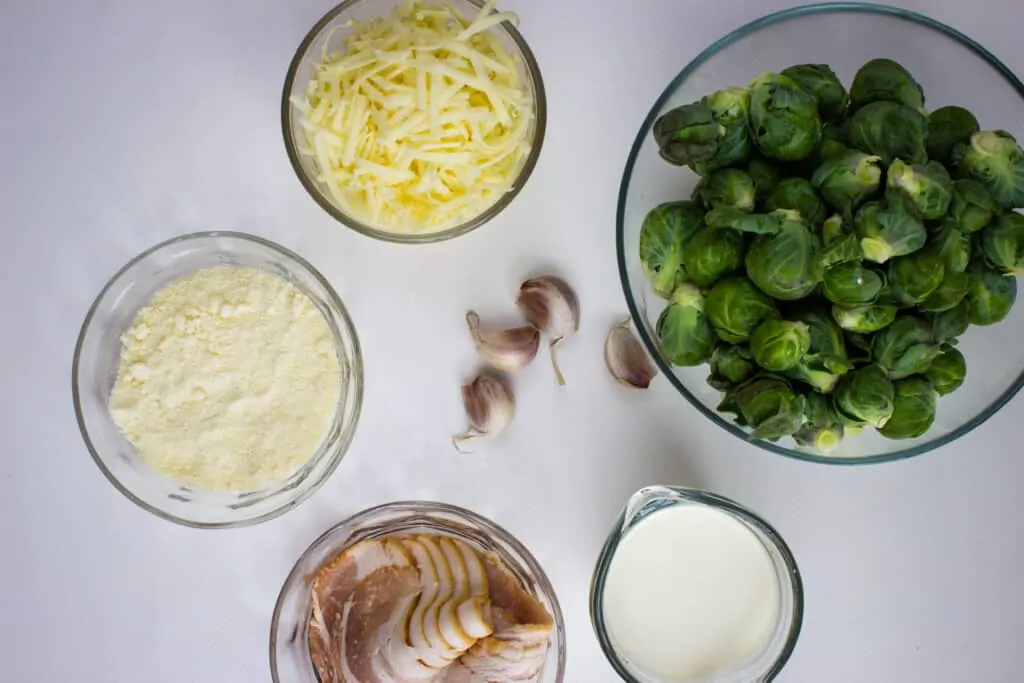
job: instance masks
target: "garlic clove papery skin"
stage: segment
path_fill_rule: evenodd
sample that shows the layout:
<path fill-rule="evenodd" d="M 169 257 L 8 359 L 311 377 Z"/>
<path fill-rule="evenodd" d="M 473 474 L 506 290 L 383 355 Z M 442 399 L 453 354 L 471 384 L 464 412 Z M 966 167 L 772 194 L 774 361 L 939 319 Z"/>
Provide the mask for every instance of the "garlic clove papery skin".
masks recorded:
<path fill-rule="evenodd" d="M 604 351 L 605 361 L 609 371 L 618 382 L 631 388 L 646 389 L 657 374 L 657 370 L 640 343 L 629 328 L 629 320 L 611 328 L 606 338 Z"/>
<path fill-rule="evenodd" d="M 473 337 L 477 351 L 485 362 L 496 369 L 508 372 L 514 372 L 523 368 L 534 359 L 539 348 L 540 332 L 536 327 L 529 325 L 497 331 L 481 331 L 479 315 L 474 311 L 469 311 L 466 316 L 467 324 Z"/>
<path fill-rule="evenodd" d="M 504 378 L 488 373 L 479 374 L 473 381 L 462 387 L 462 397 L 468 421 L 468 428 L 466 432 L 453 438 L 453 442 L 458 450 L 458 442 L 484 436 L 496 436 L 505 431 L 514 419 L 516 411 L 516 403 L 514 395 Z"/>
<path fill-rule="evenodd" d="M 578 298 L 570 285 L 556 276 L 547 275 L 529 279 L 522 283 L 517 300 L 517 304 L 529 322 L 549 337 L 552 363 L 559 385 L 565 385 L 565 380 L 557 363 L 556 349 L 565 338 L 579 329 L 580 309 Z"/>

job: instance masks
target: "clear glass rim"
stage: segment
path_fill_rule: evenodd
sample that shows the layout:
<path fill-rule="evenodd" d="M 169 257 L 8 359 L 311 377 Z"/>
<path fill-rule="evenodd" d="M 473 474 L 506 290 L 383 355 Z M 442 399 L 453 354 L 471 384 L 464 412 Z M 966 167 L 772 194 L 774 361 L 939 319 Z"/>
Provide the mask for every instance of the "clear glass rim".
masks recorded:
<path fill-rule="evenodd" d="M 313 26 L 300 43 L 291 62 L 285 79 L 281 103 L 281 120 L 284 143 L 289 161 L 302 186 L 316 203 L 334 219 L 352 230 L 375 239 L 399 244 L 426 244 L 444 241 L 464 235 L 485 224 L 503 211 L 516 197 L 526 184 L 537 165 L 545 137 L 547 109 L 546 94 L 540 67 L 531 49 L 516 27 L 507 21 L 497 25 L 515 44 L 521 56 L 529 77 L 534 84 L 534 131 L 530 151 L 510 189 L 483 213 L 463 223 L 439 232 L 416 234 L 392 233 L 369 226 L 344 213 L 327 200 L 303 168 L 291 134 L 292 108 L 289 99 L 301 64 L 310 46 L 323 29 L 348 9 L 365 0 L 345 0 L 330 10 Z M 464 0 L 479 8 L 483 7 L 483 0 Z"/>
<path fill-rule="evenodd" d="M 441 513 L 479 527 L 512 549 L 522 560 L 532 579 L 546 599 L 555 625 L 556 649 L 556 682 L 560 683 L 564 678 L 566 655 L 564 617 L 554 588 L 545 572 L 531 552 L 518 539 L 502 526 L 486 517 L 467 509 L 455 505 L 433 501 L 405 500 L 381 504 L 361 511 L 344 519 L 330 527 L 319 536 L 300 554 L 286 578 L 276 600 L 270 627 L 269 653 L 272 679 L 275 683 L 279 683 L 277 655 L 278 635 L 279 626 L 288 591 L 296 582 L 308 578 L 303 569 L 304 560 L 313 553 L 335 533 L 347 527 L 356 528 L 378 516 L 397 513 L 420 514 Z"/>
<path fill-rule="evenodd" d="M 351 444 L 360 415 L 363 395 L 362 364 L 361 351 L 353 323 L 339 296 L 323 275 L 300 255 L 272 241 L 246 233 L 230 231 L 203 231 L 178 236 L 159 243 L 143 251 L 123 265 L 106 283 L 94 299 L 84 319 L 75 345 L 72 368 L 72 394 L 77 423 L 83 440 L 94 462 L 110 483 L 123 495 L 141 508 L 165 520 L 188 527 L 204 529 L 234 528 L 254 525 L 274 518 L 299 505 L 315 493 L 337 468 Z M 101 301 L 126 272 L 158 251 L 177 244 L 207 238 L 224 238 L 248 241 L 275 252 L 303 269 L 322 286 L 345 328 L 343 332 L 351 338 L 351 348 L 347 349 L 353 370 L 349 379 L 352 386 L 352 420 L 344 425 L 330 448 L 321 455 L 327 465 L 318 477 L 303 480 L 298 494 L 271 510 L 255 516 L 228 521 L 202 522 L 170 513 L 143 500 L 121 482 L 106 465 L 91 437 L 85 420 L 79 383 L 82 348 Z"/>
<path fill-rule="evenodd" d="M 765 520 L 757 514 L 729 498 L 703 490 L 674 486 L 662 486 L 689 501 L 722 510 L 742 520 L 758 530 L 771 542 L 782 558 L 789 574 L 779 580 L 788 579 L 792 588 L 793 600 L 790 626 L 783 649 L 770 668 L 759 680 L 765 682 L 773 680 L 782 670 L 792 655 L 801 632 L 804 609 L 804 595 L 802 579 L 794 556 L 781 535 Z M 639 683 L 628 671 L 616 655 L 604 624 L 602 606 L 606 575 L 614 552 L 623 537 L 621 531 L 628 512 L 628 503 L 616 519 L 615 525 L 602 548 L 595 568 L 590 590 L 589 603 L 591 622 L 603 653 L 618 675 L 628 683 Z"/>
<path fill-rule="evenodd" d="M 645 118 L 630 150 L 620 185 L 616 214 L 616 254 L 620 280 L 629 311 L 641 340 L 658 368 L 676 390 L 707 418 L 731 434 L 766 451 L 805 461 L 835 465 L 853 465 L 891 462 L 919 455 L 952 442 L 984 423 L 1015 396 L 1024 384 L 1024 370 L 999 397 L 972 418 L 948 433 L 925 442 L 880 455 L 849 457 L 834 457 L 804 452 L 759 439 L 750 439 L 748 433 L 702 403 L 675 374 L 673 367 L 663 359 L 654 340 L 643 323 L 644 317 L 638 307 L 630 284 L 625 251 L 625 210 L 629 184 L 640 151 L 658 113 L 673 93 L 696 69 L 713 56 L 737 41 L 772 25 L 810 15 L 836 13 L 857 13 L 893 17 L 929 28 L 957 42 L 984 60 L 1024 99 L 1024 83 L 993 54 L 977 42 L 956 29 L 922 14 L 885 5 L 859 2 L 809 4 L 772 13 L 743 25 L 711 44 L 677 74 L 659 96 Z"/>

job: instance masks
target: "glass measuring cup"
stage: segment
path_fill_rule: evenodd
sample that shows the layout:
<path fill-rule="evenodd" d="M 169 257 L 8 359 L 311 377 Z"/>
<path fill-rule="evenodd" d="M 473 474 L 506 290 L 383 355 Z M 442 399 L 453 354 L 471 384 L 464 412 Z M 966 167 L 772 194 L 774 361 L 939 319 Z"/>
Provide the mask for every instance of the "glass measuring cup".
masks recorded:
<path fill-rule="evenodd" d="M 652 486 L 643 488 L 630 497 L 600 553 L 591 584 L 590 599 L 591 620 L 603 652 L 621 678 L 629 683 L 664 683 L 662 679 L 647 674 L 618 650 L 605 622 L 604 595 L 608 571 L 617 548 L 627 533 L 651 514 L 669 507 L 687 505 L 707 507 L 723 513 L 740 523 L 760 541 L 769 556 L 778 582 L 779 606 L 777 622 L 766 644 L 755 658 L 729 670 L 719 672 L 707 679 L 687 683 L 766 683 L 776 677 L 792 653 L 801 628 L 803 611 L 802 582 L 794 557 L 777 531 L 756 514 L 727 498 L 712 493 L 679 487 Z"/>

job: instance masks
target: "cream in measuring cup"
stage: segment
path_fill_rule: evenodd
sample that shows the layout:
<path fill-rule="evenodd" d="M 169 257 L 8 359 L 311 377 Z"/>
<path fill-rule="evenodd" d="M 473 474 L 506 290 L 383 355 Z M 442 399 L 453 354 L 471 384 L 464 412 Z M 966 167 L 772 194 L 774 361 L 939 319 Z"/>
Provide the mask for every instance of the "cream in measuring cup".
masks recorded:
<path fill-rule="evenodd" d="M 798 571 L 789 550 L 775 531 L 756 515 L 727 499 L 701 491 L 670 487 L 648 487 L 633 495 L 607 542 L 597 565 L 591 591 L 591 618 L 605 654 L 623 679 L 640 683 L 684 683 L 768 681 L 776 675 L 792 651 L 802 618 L 802 593 Z"/>

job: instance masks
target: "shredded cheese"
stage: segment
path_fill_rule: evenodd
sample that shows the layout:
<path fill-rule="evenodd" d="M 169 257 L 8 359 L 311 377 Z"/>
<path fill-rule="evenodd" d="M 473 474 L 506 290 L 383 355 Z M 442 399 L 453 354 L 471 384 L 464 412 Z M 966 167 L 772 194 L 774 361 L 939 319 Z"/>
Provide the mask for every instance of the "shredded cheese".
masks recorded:
<path fill-rule="evenodd" d="M 494 11 L 497 0 L 489 0 L 471 22 L 450 5 L 432 5 L 420 0 L 406 0 L 387 17 L 343 25 L 351 30 L 342 40 L 342 52 L 331 51 L 329 35 L 304 96 L 290 99 L 299 114 L 305 144 L 299 151 L 314 158 L 320 181 L 341 209 L 363 223 L 391 233 L 434 233 L 458 225 L 483 213 L 511 188 L 531 148 L 533 102 L 517 60 L 490 30 L 504 21 L 516 21 L 514 13 Z"/>

